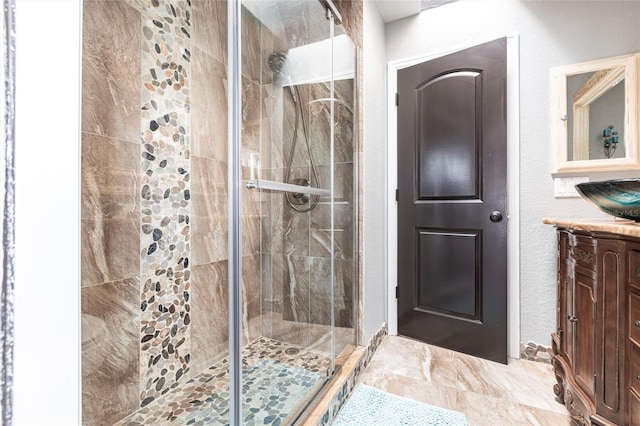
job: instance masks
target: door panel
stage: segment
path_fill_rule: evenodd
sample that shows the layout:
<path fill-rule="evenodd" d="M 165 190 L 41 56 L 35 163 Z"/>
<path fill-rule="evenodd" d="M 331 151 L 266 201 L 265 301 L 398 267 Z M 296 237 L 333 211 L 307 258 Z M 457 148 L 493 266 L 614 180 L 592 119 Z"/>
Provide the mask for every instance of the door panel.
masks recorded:
<path fill-rule="evenodd" d="M 481 142 L 480 132 L 478 128 L 482 102 L 480 72 L 460 71 L 432 78 L 424 83 L 416 89 L 418 110 L 416 115 L 420 118 L 417 138 L 420 143 L 418 157 L 420 161 L 418 173 L 419 179 L 418 200 L 479 199 L 480 177 L 479 157 L 477 151 Z M 457 102 L 448 102 L 452 98 L 456 98 Z M 434 104 L 440 107 L 433 108 Z"/>
<path fill-rule="evenodd" d="M 506 39 L 501 39 L 398 71 L 398 182 L 399 190 L 398 213 L 398 330 L 400 334 L 459 351 L 506 363 L 506 220 L 492 222 L 489 215 L 496 210 L 506 217 Z"/>
<path fill-rule="evenodd" d="M 480 253 L 480 232 L 476 231 L 461 232 L 449 231 L 438 231 L 418 230 L 418 237 L 418 283 L 417 308 L 427 312 L 461 317 L 469 319 L 479 319 L 479 296 L 481 292 L 480 274 L 476 267 Z M 456 263 L 448 262 L 449 253 L 455 253 L 458 258 Z"/>

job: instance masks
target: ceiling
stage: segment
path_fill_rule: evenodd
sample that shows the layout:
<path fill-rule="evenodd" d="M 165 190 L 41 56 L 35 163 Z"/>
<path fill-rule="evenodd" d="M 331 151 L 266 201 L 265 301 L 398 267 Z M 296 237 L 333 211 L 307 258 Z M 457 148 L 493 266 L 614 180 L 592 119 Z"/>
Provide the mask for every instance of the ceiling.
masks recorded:
<path fill-rule="evenodd" d="M 421 0 L 376 0 L 380 12 L 385 22 L 389 22 L 393 21 L 417 14 L 421 12 Z"/>
<path fill-rule="evenodd" d="M 393 21 L 417 14 L 424 10 L 440 6 L 454 1 L 456 0 L 376 0 L 380 12 L 385 22 L 389 22 Z"/>

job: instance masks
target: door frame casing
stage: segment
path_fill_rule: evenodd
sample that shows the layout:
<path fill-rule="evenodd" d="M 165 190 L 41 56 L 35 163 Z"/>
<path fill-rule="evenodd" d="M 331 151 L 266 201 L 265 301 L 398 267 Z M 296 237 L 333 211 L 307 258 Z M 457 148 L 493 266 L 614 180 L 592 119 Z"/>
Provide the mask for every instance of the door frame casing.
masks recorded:
<path fill-rule="evenodd" d="M 507 355 L 511 358 L 520 358 L 520 258 L 519 193 L 519 35 L 511 34 L 505 36 L 507 40 L 507 215 L 508 221 L 507 230 Z M 396 293 L 398 264 L 397 259 L 398 248 L 397 237 L 398 218 L 396 197 L 397 179 L 397 152 L 398 148 L 397 133 L 396 95 L 397 91 L 397 72 L 401 69 L 495 40 L 503 37 L 493 37 L 490 39 L 477 41 L 450 49 L 390 62 L 387 66 L 387 142 L 387 194 L 389 202 L 387 204 L 387 285 L 387 307 L 389 334 L 397 336 L 397 304 Z"/>

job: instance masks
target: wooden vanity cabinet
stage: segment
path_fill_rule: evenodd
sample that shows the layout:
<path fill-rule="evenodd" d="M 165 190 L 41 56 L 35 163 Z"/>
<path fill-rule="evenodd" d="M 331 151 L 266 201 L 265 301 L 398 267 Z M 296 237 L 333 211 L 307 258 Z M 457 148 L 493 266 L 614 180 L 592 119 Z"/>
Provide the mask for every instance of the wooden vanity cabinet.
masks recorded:
<path fill-rule="evenodd" d="M 627 293 L 629 286 L 628 252 L 633 252 L 632 246 L 638 248 L 638 278 L 640 283 L 640 241 L 609 233 L 591 232 L 558 227 L 558 285 L 557 328 L 552 337 L 553 353 L 553 366 L 557 381 L 554 390 L 558 401 L 565 404 L 576 422 L 580 424 L 611 425 L 640 424 L 640 405 L 628 405 L 629 395 L 628 353 L 630 348 L 627 333 Z M 640 355 L 640 284 L 637 290 L 638 316 L 638 355 Z M 637 380 L 638 390 L 635 395 L 640 403 L 640 380 Z M 637 373 L 640 377 L 640 357 Z M 630 417 L 633 410 L 635 418 Z"/>

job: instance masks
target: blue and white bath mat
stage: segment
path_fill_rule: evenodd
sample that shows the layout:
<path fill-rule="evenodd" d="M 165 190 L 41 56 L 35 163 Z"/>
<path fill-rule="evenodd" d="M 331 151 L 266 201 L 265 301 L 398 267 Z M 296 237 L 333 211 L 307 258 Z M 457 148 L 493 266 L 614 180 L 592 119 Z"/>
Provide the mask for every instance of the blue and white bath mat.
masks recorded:
<path fill-rule="evenodd" d="M 450 426 L 467 426 L 466 416 L 462 413 L 430 405 L 391 394 L 366 385 L 360 384 L 353 393 L 334 421 L 333 426 L 358 426 L 367 425 L 402 426 L 420 426 L 427 425 Z"/>

